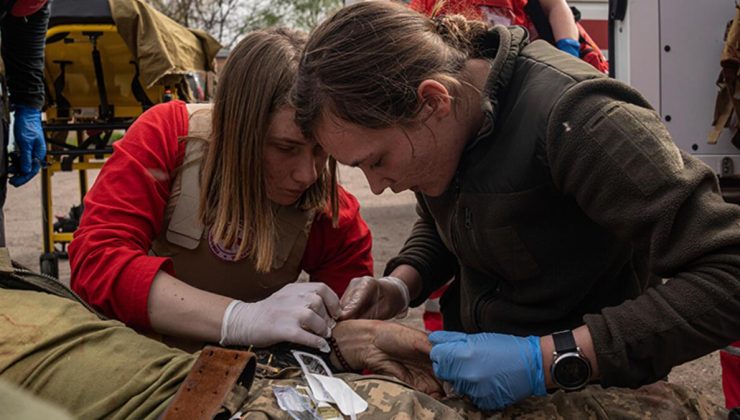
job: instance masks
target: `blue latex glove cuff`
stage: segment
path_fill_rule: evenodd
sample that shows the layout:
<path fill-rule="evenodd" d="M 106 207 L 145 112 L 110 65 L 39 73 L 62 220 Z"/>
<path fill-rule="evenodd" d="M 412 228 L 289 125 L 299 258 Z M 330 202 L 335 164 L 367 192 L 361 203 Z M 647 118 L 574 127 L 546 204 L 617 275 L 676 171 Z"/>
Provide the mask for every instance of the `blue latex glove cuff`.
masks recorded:
<path fill-rule="evenodd" d="M 569 38 L 564 38 L 557 41 L 555 45 L 558 49 L 569 54 L 574 56 L 579 59 L 580 55 L 580 44 L 577 40 Z"/>
<path fill-rule="evenodd" d="M 9 181 L 12 185 L 17 187 L 24 184 L 34 177 L 41 167 L 45 160 L 46 154 L 46 144 L 42 126 L 41 115 L 41 111 L 33 107 L 21 105 L 15 105 L 13 131 L 18 159 L 9 169 L 11 177 Z"/>
<path fill-rule="evenodd" d="M 469 335 L 455 332 L 438 331 L 430 334 L 429 339 L 433 346 L 430 354 L 433 364 L 433 369 L 438 378 L 450 382 L 458 393 L 469 396 L 478 407 L 485 410 L 497 410 L 533 395 L 546 395 L 545 381 L 539 337 L 519 337 L 510 335 L 491 333 L 473 334 Z"/>

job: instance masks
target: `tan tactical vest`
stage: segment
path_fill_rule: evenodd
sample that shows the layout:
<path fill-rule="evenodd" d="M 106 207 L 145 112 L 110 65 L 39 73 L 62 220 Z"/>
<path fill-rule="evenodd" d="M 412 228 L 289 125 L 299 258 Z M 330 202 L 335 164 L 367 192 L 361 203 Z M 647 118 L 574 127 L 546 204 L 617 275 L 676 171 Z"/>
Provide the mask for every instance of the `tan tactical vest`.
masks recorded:
<path fill-rule="evenodd" d="M 738 80 L 740 76 L 740 5 L 736 4 L 736 10 L 735 17 L 728 25 L 725 36 L 725 41 L 720 61 L 721 69 L 717 82 L 718 90 L 711 130 L 708 137 L 708 144 L 716 144 L 724 128 L 729 127 L 733 133 L 731 141 L 735 147 L 740 148 L 740 84 Z M 733 121 L 732 117 L 733 113 L 737 116 Z"/>
<path fill-rule="evenodd" d="M 276 245 L 271 270 L 267 273 L 258 273 L 251 258 L 244 258 L 238 261 L 226 260 L 214 253 L 229 254 L 230 250 L 226 250 L 209 240 L 210 229 L 201 225 L 198 219 L 200 190 L 200 169 L 205 144 L 209 137 L 211 117 L 211 106 L 188 104 L 189 126 L 187 141 L 183 163 L 174 180 L 164 218 L 163 229 L 153 242 L 150 253 L 153 255 L 171 257 L 177 278 L 197 288 L 248 302 L 263 299 L 287 284 L 295 281 L 301 272 L 300 265 L 315 212 L 298 210 L 292 207 L 276 206 Z"/>

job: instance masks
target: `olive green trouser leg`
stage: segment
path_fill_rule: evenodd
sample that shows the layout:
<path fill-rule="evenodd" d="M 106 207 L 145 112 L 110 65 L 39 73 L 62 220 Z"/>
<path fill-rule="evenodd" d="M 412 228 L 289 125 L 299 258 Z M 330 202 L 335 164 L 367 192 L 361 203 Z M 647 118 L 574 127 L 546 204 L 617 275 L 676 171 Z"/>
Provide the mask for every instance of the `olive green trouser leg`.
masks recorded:
<path fill-rule="evenodd" d="M 103 321 L 76 302 L 44 293 L 18 290 L 0 289 L 0 380 L 15 384 L 41 398 L 64 408 L 76 417 L 88 419 L 103 418 L 154 418 L 162 412 L 189 371 L 197 356 L 170 348 L 161 343 L 138 334 L 117 321 Z"/>
<path fill-rule="evenodd" d="M 71 416 L 63 410 L 20 389 L 16 386 L 0 380 L 0 419 L 48 420 L 50 419 L 59 420 L 72 420 Z"/>

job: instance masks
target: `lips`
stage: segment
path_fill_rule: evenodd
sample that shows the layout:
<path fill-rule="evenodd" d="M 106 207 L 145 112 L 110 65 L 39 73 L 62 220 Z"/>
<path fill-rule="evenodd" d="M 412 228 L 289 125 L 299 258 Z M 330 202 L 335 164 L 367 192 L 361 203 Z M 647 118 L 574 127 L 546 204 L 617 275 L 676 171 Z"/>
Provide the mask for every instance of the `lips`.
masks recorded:
<path fill-rule="evenodd" d="M 303 194 L 304 190 L 301 189 L 297 190 L 288 190 L 290 189 L 286 190 L 290 195 L 294 196 L 298 196 L 302 194 Z"/>

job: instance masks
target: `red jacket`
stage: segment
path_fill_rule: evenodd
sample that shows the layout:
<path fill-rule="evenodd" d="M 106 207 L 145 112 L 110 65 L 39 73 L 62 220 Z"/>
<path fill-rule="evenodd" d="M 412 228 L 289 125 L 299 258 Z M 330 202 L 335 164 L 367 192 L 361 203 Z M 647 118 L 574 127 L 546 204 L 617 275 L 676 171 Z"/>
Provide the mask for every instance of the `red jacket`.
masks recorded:
<path fill-rule="evenodd" d="M 529 0 L 448 0 L 440 10 L 441 14 L 460 14 L 470 19 L 476 19 L 488 21 L 484 15 L 483 8 L 495 9 L 496 14 L 508 20 L 495 23 L 507 25 L 519 25 L 525 27 L 529 32 L 531 41 L 540 38 L 533 18 L 527 14 L 526 7 Z M 610 72 L 607 59 L 602 54 L 600 49 L 580 23 L 576 22 L 579 35 L 580 50 L 579 54 L 581 59 L 587 62 L 600 71 L 606 73 Z M 438 0 L 412 0 L 409 4 L 410 8 L 428 16 L 433 12 Z M 557 40 L 552 40 L 553 44 Z"/>
<path fill-rule="evenodd" d="M 740 407 L 740 356 L 737 356 L 724 351 L 720 351 L 720 359 L 722 370 L 722 382 L 725 399 L 726 408 L 731 409 L 736 407 Z M 732 343 L 733 347 L 740 349 L 740 341 Z"/>
<path fill-rule="evenodd" d="M 94 185 L 84 200 L 85 207 L 81 223 L 69 247 L 71 271 L 71 286 L 81 297 L 101 312 L 140 330 L 150 329 L 147 307 L 150 286 L 155 275 L 160 269 L 176 276 L 170 259 L 148 255 L 152 240 L 162 228 L 164 214 L 175 172 L 182 162 L 184 155 L 184 144 L 177 140 L 188 133 L 188 115 L 184 102 L 174 101 L 166 104 L 155 106 L 140 116 L 127 132 L 122 140 L 114 144 L 114 152 L 103 167 Z M 359 212 L 359 204 L 354 196 L 340 188 L 340 203 L 339 226 L 335 230 L 331 224 L 331 218 L 324 214 L 319 215 L 312 226 L 301 265 L 314 281 L 323 281 L 341 296 L 351 278 L 373 274 L 371 233 Z"/>

